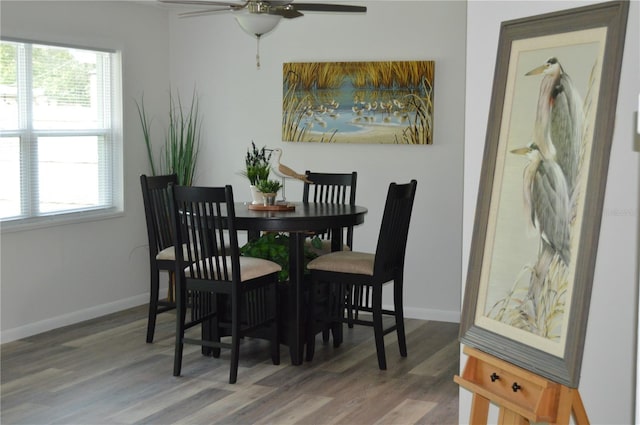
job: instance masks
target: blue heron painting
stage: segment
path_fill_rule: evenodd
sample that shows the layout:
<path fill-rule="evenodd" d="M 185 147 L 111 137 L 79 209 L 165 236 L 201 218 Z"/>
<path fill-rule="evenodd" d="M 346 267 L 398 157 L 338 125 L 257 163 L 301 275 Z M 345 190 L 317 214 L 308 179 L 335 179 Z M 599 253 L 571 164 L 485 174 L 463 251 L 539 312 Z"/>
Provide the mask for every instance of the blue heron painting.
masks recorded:
<path fill-rule="evenodd" d="M 495 209 L 494 236 L 491 249 L 491 267 L 488 275 L 489 287 L 484 313 L 488 318 L 550 341 L 559 341 L 568 313 L 578 234 L 580 230 L 580 208 L 583 202 L 591 132 L 593 93 L 597 91 L 595 76 L 599 71 L 597 44 L 586 44 L 578 46 L 542 49 L 521 54 L 514 71 L 509 120 L 503 125 L 505 141 L 501 158 L 503 172 L 498 178 L 501 190 Z"/>

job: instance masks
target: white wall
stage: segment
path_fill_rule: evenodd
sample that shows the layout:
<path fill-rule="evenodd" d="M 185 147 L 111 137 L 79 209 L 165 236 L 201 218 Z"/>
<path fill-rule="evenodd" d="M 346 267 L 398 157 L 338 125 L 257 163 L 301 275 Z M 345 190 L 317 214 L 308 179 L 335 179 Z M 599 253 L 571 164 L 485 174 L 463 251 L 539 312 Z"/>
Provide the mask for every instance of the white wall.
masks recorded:
<path fill-rule="evenodd" d="M 408 246 L 405 279 L 405 312 L 408 317 L 453 321 L 459 320 L 460 296 L 462 155 L 464 84 L 465 2 L 434 2 L 377 1 L 365 3 L 369 11 L 364 15 L 307 13 L 303 18 L 282 21 L 276 29 L 261 40 L 261 70 L 256 70 L 256 40 L 241 30 L 231 15 L 221 14 L 185 19 L 171 18 L 171 77 L 183 93 L 189 94 L 196 85 L 205 117 L 205 143 L 203 147 L 197 184 L 233 184 L 237 199 L 249 199 L 248 182 L 237 173 L 244 167 L 244 154 L 253 139 L 258 146 L 280 147 L 284 150 L 282 162 L 299 171 L 358 171 L 357 203 L 370 208 L 364 224 L 355 230 L 354 245 L 357 250 L 374 250 L 388 182 L 405 182 L 412 178 L 419 180 Z M 361 61 L 366 60 L 435 60 L 435 133 L 433 146 L 360 145 L 281 142 L 282 97 L 282 63 L 287 62 L 324 61 Z M 301 199 L 302 184 L 292 180 L 286 186 L 287 199 Z"/>
<path fill-rule="evenodd" d="M 303 18 L 282 22 L 274 32 L 262 39 L 262 70 L 255 70 L 255 39 L 244 33 L 229 14 L 187 19 L 167 18 L 167 9 L 151 2 L 47 1 L 1 1 L 2 35 L 118 48 L 123 50 L 125 209 L 123 217 L 101 221 L 1 234 L 1 337 L 4 342 L 147 302 L 148 282 L 146 235 L 138 176 L 148 169 L 134 100 L 144 94 L 149 116 L 153 117 L 155 143 L 160 143 L 170 85 L 188 100 L 195 86 L 199 94 L 204 121 L 204 136 L 197 184 L 233 184 L 238 200 L 249 196 L 246 180 L 237 174 L 243 166 L 243 157 L 250 142 L 284 148 L 284 162 L 298 170 L 359 171 L 358 202 L 370 208 L 364 224 L 355 230 L 355 249 L 374 250 L 386 189 L 390 181 L 403 182 L 415 177 L 419 181 L 406 265 L 405 302 L 407 316 L 457 322 L 460 310 L 463 119 L 465 56 L 465 2 L 408 2 L 394 1 L 366 2 L 370 12 L 362 16 L 309 13 Z M 386 60 L 424 60 L 436 61 L 434 146 L 421 146 L 288 144 L 281 142 L 280 129 L 281 114 L 282 62 L 295 61 Z M 287 198 L 300 199 L 302 187 L 293 181 L 287 185 Z"/>
<path fill-rule="evenodd" d="M 615 127 L 597 258 L 580 385 L 580 390 L 591 424 L 633 424 L 635 360 L 637 286 L 639 262 L 639 227 L 640 185 L 639 181 L 640 145 L 635 129 L 640 88 L 639 49 L 639 3 L 632 0 L 629 16 Z M 500 25 L 502 21 L 585 5 L 585 2 L 559 2 L 539 1 L 511 3 L 510 7 L 499 1 L 472 1 L 468 3 L 467 50 L 467 88 L 466 99 L 463 256 L 464 276 L 469 253 L 483 149 L 491 91 L 494 70 Z M 469 417 L 471 396 L 467 390 L 460 390 L 460 423 L 466 423 Z M 495 421 L 496 409 L 492 409 L 492 417 Z"/>
<path fill-rule="evenodd" d="M 112 219 L 1 234 L 1 329 L 3 342 L 148 302 L 148 256 L 144 215 L 140 192 L 139 175 L 147 171 L 147 160 L 134 101 L 139 99 L 143 91 L 149 113 L 159 115 L 158 110 L 166 110 L 169 81 L 168 40 L 168 20 L 165 10 L 124 2 L 63 2 L 1 1 L 1 35 L 41 41 L 51 41 L 83 46 L 113 48 L 122 51 L 124 119 L 124 192 L 125 210 L 122 216 Z"/>

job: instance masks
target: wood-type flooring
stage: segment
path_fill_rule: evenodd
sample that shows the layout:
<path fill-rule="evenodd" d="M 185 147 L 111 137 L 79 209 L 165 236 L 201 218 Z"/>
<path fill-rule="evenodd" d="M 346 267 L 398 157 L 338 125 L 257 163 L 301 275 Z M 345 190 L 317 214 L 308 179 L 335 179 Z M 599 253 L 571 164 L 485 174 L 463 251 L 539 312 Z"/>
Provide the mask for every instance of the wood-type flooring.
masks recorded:
<path fill-rule="evenodd" d="M 154 344 L 146 344 L 146 307 L 143 306 L 1 345 L 1 424 L 323 424 L 458 424 L 458 386 L 452 381 L 459 364 L 458 324 L 406 319 L 408 358 L 400 358 L 394 333 L 385 336 L 388 370 L 378 370 L 372 328 L 356 326 L 352 329 L 344 328 L 344 343 L 338 348 L 323 343 L 319 334 L 314 361 L 298 366 L 291 366 L 287 346 L 281 346 L 281 365 L 271 365 L 267 341 L 248 339 L 241 341 L 238 383 L 228 385 L 229 351 L 224 349 L 220 358 L 203 357 L 198 346 L 186 346 L 181 377 L 172 377 L 175 315 L 168 313 L 159 315 Z"/>

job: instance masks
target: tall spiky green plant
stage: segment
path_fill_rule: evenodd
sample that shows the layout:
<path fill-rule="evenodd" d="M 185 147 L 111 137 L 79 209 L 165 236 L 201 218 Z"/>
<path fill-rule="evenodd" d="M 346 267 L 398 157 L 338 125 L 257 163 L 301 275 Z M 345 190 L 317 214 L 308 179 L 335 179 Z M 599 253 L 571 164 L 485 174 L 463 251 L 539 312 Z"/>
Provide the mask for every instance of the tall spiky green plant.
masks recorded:
<path fill-rule="evenodd" d="M 147 151 L 147 154 L 153 176 L 157 175 L 156 172 L 151 142 L 150 129 L 150 122 L 147 118 L 146 112 L 144 106 L 144 96 L 142 96 L 140 105 L 136 100 L 136 104 L 142 128 L 143 134 L 144 139 Z"/>
<path fill-rule="evenodd" d="M 141 123 L 149 161 L 153 175 L 162 174 L 177 174 L 179 184 L 188 186 L 192 185 L 195 172 L 201 132 L 201 126 L 197 96 L 195 90 L 188 110 L 184 109 L 178 94 L 177 99 L 170 92 L 169 103 L 169 123 L 161 153 L 160 168 L 156 167 L 152 149 L 150 131 L 150 121 L 147 119 L 143 97 L 140 104 L 136 102 Z"/>
<path fill-rule="evenodd" d="M 179 184 L 189 186 L 192 184 L 196 166 L 197 156 L 199 148 L 200 131 L 201 127 L 198 114 L 198 100 L 194 92 L 189 110 L 185 113 L 179 95 L 176 101 L 170 93 L 169 125 L 165 140 L 165 146 L 164 167 L 171 173 L 177 173 Z"/>

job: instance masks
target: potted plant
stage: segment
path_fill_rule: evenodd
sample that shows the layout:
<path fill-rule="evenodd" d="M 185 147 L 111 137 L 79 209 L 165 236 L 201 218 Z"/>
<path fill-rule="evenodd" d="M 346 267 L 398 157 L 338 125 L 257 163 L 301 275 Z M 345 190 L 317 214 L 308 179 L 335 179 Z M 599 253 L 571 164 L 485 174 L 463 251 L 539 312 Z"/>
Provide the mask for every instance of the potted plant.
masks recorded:
<path fill-rule="evenodd" d="M 197 97 L 195 90 L 189 109 L 184 108 L 178 93 L 177 100 L 170 92 L 169 101 L 169 126 L 166 132 L 164 145 L 160 157 L 159 167 L 156 166 L 152 149 L 150 121 L 147 117 L 144 105 L 144 99 L 142 98 L 140 104 L 136 103 L 142 128 L 152 175 L 177 174 L 179 184 L 188 186 L 192 185 L 195 172 L 200 141 L 201 129 L 200 117 Z"/>
<path fill-rule="evenodd" d="M 289 280 L 289 237 L 286 233 L 268 232 L 263 234 L 257 239 L 250 241 L 240 248 L 241 255 L 251 257 L 266 259 L 275 262 L 283 268 L 279 273 L 279 282 L 285 282 Z M 309 274 L 307 267 L 308 262 L 317 257 L 318 255 L 305 247 L 304 250 L 304 273 Z"/>
<path fill-rule="evenodd" d="M 256 187 L 262 194 L 264 198 L 264 205 L 274 205 L 276 196 L 278 191 L 283 185 L 277 180 L 265 180 L 267 179 L 258 181 Z"/>
<path fill-rule="evenodd" d="M 263 199 L 262 195 L 256 187 L 259 181 L 267 180 L 270 172 L 270 166 L 271 152 L 267 152 L 266 147 L 259 149 L 256 147 L 254 142 L 252 141 L 250 150 L 248 148 L 245 160 L 245 170 L 243 170 L 241 174 L 245 176 L 249 181 L 253 200 L 253 204 L 263 204 Z"/>

